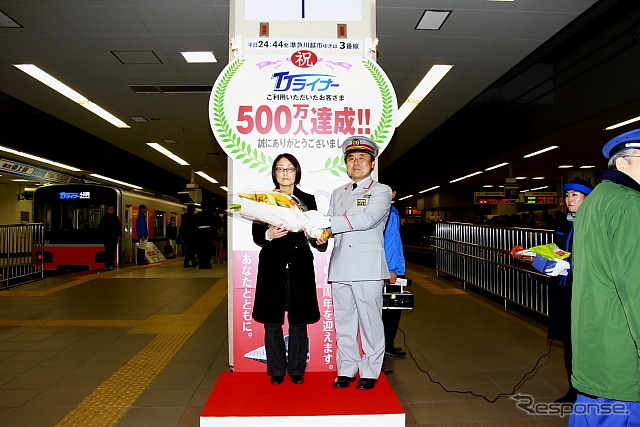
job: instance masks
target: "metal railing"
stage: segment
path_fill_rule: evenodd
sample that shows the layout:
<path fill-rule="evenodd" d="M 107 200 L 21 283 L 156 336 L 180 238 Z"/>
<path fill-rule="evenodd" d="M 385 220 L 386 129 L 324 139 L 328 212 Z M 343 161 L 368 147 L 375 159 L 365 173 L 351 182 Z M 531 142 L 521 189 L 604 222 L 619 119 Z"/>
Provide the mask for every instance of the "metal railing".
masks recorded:
<path fill-rule="evenodd" d="M 527 264 L 512 258 L 509 250 L 514 246 L 528 247 L 553 243 L 553 230 L 501 227 L 449 222 L 437 223 L 433 239 L 433 243 L 436 253 L 436 270 L 438 275 L 442 272 L 461 280 L 465 285 L 469 284 L 478 287 L 504 299 L 505 310 L 509 301 L 541 314 L 549 316 L 549 277 L 537 271 Z"/>
<path fill-rule="evenodd" d="M 18 224 L 16 225 L 0 225 L 0 287 L 7 287 L 20 281 L 39 276 L 40 278 L 44 278 L 44 262 L 43 255 L 44 249 L 43 224 Z"/>

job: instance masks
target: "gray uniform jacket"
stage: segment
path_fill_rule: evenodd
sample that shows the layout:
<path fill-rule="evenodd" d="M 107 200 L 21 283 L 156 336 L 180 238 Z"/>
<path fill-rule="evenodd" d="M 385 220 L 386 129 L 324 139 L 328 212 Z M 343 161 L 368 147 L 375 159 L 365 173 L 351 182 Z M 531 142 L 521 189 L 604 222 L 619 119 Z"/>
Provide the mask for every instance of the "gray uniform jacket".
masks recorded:
<path fill-rule="evenodd" d="M 380 280 L 390 278 L 385 256 L 383 236 L 392 198 L 392 191 L 389 186 L 376 182 L 369 177 L 359 183 L 358 187 L 352 191 L 352 182 L 333 191 L 328 214 L 331 218 L 331 229 L 335 242 L 329 266 L 328 281 L 350 282 L 355 281 Z"/>

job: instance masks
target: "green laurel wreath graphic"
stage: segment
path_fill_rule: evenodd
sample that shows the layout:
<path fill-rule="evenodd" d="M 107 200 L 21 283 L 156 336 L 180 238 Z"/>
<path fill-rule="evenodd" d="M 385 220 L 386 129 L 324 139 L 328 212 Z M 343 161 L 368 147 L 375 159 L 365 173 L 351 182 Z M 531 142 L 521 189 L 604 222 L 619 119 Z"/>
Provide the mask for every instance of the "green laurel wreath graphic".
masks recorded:
<path fill-rule="evenodd" d="M 231 80 L 244 63 L 244 59 L 239 58 L 232 63 L 220 78 L 212 97 L 212 122 L 221 138 L 220 143 L 225 144 L 225 148 L 230 149 L 230 154 L 235 155 L 235 160 L 242 160 L 242 164 L 250 163 L 249 169 L 259 168 L 258 172 L 263 173 L 270 170 L 273 162 L 272 158 L 252 147 L 236 134 L 229 124 L 224 111 L 224 102 L 227 89 Z"/>
<path fill-rule="evenodd" d="M 380 92 L 382 100 L 382 111 L 380 119 L 373 133 L 369 136 L 379 147 L 387 143 L 390 135 L 390 130 L 394 125 L 393 121 L 394 105 L 394 99 L 392 90 L 385 77 L 372 60 L 365 60 L 363 63 L 364 67 L 368 70 L 376 83 Z M 311 172 L 319 172 L 328 171 L 335 176 L 340 176 L 340 172 L 346 173 L 346 169 L 344 164 L 343 155 L 341 154 L 335 157 L 326 159 L 324 169 L 313 171 Z"/>

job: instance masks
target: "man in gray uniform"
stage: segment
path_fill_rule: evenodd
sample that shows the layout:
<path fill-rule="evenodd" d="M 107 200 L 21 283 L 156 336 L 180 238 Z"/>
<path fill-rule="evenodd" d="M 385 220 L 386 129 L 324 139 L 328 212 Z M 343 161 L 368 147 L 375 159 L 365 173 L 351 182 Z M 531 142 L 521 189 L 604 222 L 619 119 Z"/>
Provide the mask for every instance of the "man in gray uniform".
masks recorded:
<path fill-rule="evenodd" d="M 346 138 L 342 146 L 347 172 L 352 182 L 333 190 L 328 214 L 335 243 L 329 265 L 328 279 L 332 287 L 337 343 L 337 377 L 333 385 L 337 388 L 348 387 L 359 372 L 360 379 L 356 388 L 365 390 L 374 388 L 381 370 L 385 347 L 384 329 L 381 317 L 383 280 L 389 278 L 389 271 L 386 262 L 383 241 L 384 230 L 392 199 L 390 187 L 372 180 L 371 173 L 379 150 L 371 139 L 360 136 Z"/>

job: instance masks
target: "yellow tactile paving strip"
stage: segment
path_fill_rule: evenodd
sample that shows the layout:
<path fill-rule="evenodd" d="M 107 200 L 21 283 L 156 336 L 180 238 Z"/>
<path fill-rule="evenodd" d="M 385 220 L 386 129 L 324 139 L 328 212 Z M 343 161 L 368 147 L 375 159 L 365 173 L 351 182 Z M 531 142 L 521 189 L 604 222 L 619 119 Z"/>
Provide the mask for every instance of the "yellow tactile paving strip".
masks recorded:
<path fill-rule="evenodd" d="M 422 277 L 415 275 L 416 276 L 411 276 L 413 283 L 418 284 L 432 293 L 438 295 L 456 295 L 467 294 L 467 292 L 461 289 L 453 288 L 443 288 L 437 285 Z"/>
<path fill-rule="evenodd" d="M 191 336 L 227 295 L 227 279 L 225 276 L 182 314 L 152 316 L 145 320 L 138 322 L 129 333 L 137 333 L 158 334 L 155 338 L 134 356 L 129 362 L 103 383 L 60 421 L 56 426 L 114 426 L 161 372 Z"/>

